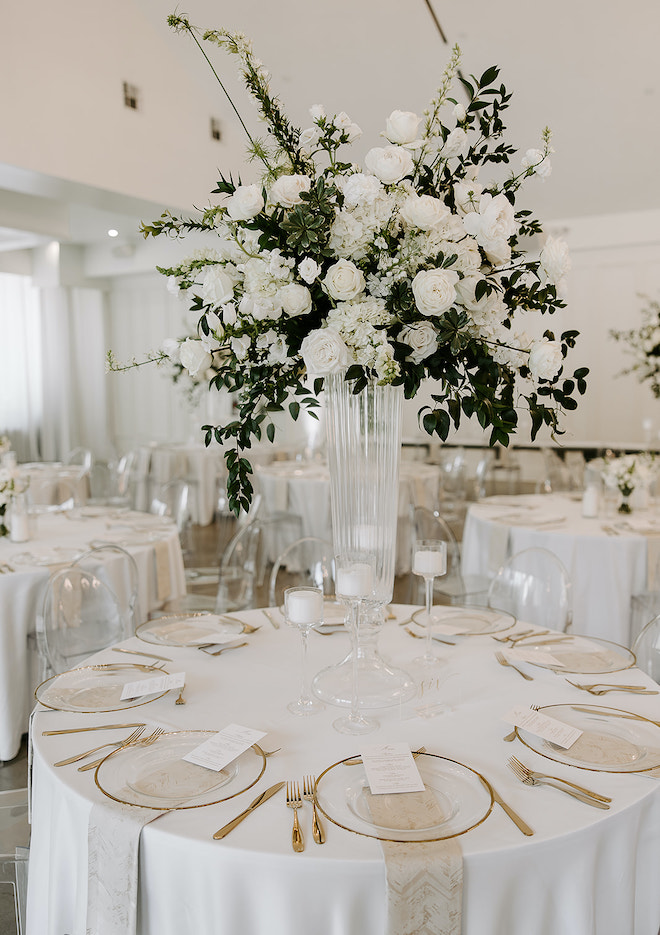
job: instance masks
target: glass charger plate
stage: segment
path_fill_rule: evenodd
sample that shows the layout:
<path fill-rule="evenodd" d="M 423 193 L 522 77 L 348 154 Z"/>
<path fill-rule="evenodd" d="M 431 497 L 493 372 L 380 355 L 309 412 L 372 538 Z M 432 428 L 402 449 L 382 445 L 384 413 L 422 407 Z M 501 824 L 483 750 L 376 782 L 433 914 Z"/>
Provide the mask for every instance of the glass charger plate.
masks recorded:
<path fill-rule="evenodd" d="M 415 760 L 427 790 L 434 794 L 440 815 L 428 820 L 422 808 L 412 827 L 402 818 L 403 809 L 399 806 L 407 799 L 414 804 L 417 793 L 403 793 L 386 797 L 392 800 L 392 819 L 385 824 L 372 821 L 367 798 L 369 787 L 362 764 L 346 766 L 344 759 L 327 768 L 318 778 L 316 789 L 318 807 L 330 821 L 348 831 L 382 840 L 401 842 L 424 842 L 441 840 L 461 835 L 482 823 L 488 816 L 493 806 L 492 790 L 486 779 L 474 770 L 456 761 L 431 754 L 420 754 Z"/>
<path fill-rule="evenodd" d="M 228 619 L 220 615 L 208 613 L 194 613 L 161 617 L 147 622 L 137 628 L 135 635 L 143 641 L 153 644 L 179 647 L 194 646 L 203 642 L 212 642 L 219 636 L 241 633 L 243 628 L 241 622 Z"/>
<path fill-rule="evenodd" d="M 18 554 L 11 559 L 13 564 L 40 567 L 47 567 L 57 565 L 67 565 L 73 563 L 83 554 L 81 549 L 58 547 L 54 547 L 49 549 L 38 549 Z"/>
<path fill-rule="evenodd" d="M 118 506 L 104 505 L 87 505 L 80 507 L 74 508 L 66 512 L 66 517 L 71 520 L 79 520 L 105 518 L 116 518 L 121 515 L 123 509 L 127 510 L 128 507 L 123 508 Z"/>
<path fill-rule="evenodd" d="M 517 646 L 527 654 L 526 660 L 540 667 L 550 669 L 559 673 L 572 673 L 601 674 L 624 670 L 636 665 L 636 659 L 631 650 L 616 643 L 598 638 L 577 636 L 552 644 L 545 642 L 551 635 L 539 636 L 538 641 L 526 640 Z M 534 661 L 534 652 L 552 655 L 562 665 L 556 665 L 542 660 Z"/>
<path fill-rule="evenodd" d="M 173 809 L 194 808 L 214 804 L 235 797 L 255 785 L 264 773 L 266 765 L 265 755 L 260 747 L 252 747 L 218 772 L 186 761 L 182 758 L 217 732 L 206 730 L 187 730 L 161 734 L 154 743 L 141 747 L 137 745 L 118 749 L 107 756 L 98 767 L 95 774 L 96 784 L 106 796 L 124 804 L 155 809 Z"/>
<path fill-rule="evenodd" d="M 639 772 L 660 767 L 660 727 L 653 722 L 618 709 L 593 705 L 572 705 L 563 704 L 543 706 L 540 710 L 549 716 L 580 729 L 583 733 L 571 747 L 566 750 L 521 728 L 516 728 L 519 739 L 531 749 L 549 759 L 566 764 L 596 771 L 617 772 Z"/>
<path fill-rule="evenodd" d="M 457 633 L 456 636 L 469 635 L 486 635 L 512 628 L 516 622 L 516 618 L 509 613 L 485 607 L 450 605 L 434 605 L 433 610 L 433 626 L 448 625 L 463 628 L 463 632 Z M 425 621 L 426 609 L 420 609 L 412 615 L 413 622 L 425 628 Z"/>
<path fill-rule="evenodd" d="M 112 664 L 84 667 L 73 669 L 52 677 L 40 684 L 35 691 L 35 696 L 39 702 L 45 706 L 56 710 L 91 713 L 122 710 L 146 704 L 163 696 L 166 692 L 159 693 L 130 700 L 121 700 L 120 697 L 125 683 L 140 680 L 151 674 L 162 676 L 164 672 L 159 668 L 147 664 L 127 663 Z"/>

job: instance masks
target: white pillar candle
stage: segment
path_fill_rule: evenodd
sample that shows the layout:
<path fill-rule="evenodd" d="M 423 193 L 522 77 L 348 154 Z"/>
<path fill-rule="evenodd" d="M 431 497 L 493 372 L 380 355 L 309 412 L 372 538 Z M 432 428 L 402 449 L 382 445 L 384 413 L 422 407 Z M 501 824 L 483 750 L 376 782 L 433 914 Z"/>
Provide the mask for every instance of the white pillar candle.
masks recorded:
<path fill-rule="evenodd" d="M 10 524 L 10 540 L 16 542 L 23 542 L 28 541 L 30 537 L 29 528 L 29 518 L 27 514 L 16 514 L 11 517 Z"/>
<path fill-rule="evenodd" d="M 287 619 L 293 624 L 313 624 L 323 619 L 323 596 L 321 591 L 311 590 L 298 590 L 285 594 L 285 606 Z"/>
<path fill-rule="evenodd" d="M 369 596 L 373 588 L 373 569 L 368 563 L 353 563 L 347 566 L 338 568 L 336 574 L 336 592 L 338 596 L 362 598 Z"/>
<path fill-rule="evenodd" d="M 424 576 L 439 576 L 446 574 L 446 553 L 443 551 L 421 550 L 417 550 L 414 555 L 413 568 L 413 573 Z"/>

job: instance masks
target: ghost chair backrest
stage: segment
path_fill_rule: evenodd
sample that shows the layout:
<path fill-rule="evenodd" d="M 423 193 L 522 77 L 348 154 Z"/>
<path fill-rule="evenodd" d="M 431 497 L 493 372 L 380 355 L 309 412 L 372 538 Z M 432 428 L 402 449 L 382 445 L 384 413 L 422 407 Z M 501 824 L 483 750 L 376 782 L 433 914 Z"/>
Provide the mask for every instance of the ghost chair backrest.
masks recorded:
<path fill-rule="evenodd" d="M 282 607 L 284 591 L 290 587 L 308 586 L 322 588 L 324 597 L 333 598 L 335 592 L 333 547 L 331 543 L 320 538 L 311 536 L 301 538 L 289 544 L 275 560 L 270 575 L 268 598 L 269 606 Z"/>
<path fill-rule="evenodd" d="M 656 682 L 660 684 L 660 613 L 647 623 L 634 641 L 632 648 L 637 660 L 637 666 Z"/>
<path fill-rule="evenodd" d="M 488 603 L 490 607 L 512 613 L 519 621 L 565 632 L 571 626 L 571 587 L 570 578 L 562 562 L 551 551 L 540 548 L 529 548 L 515 554 L 502 565 L 491 582 L 488 593 Z"/>
<path fill-rule="evenodd" d="M 124 613 L 127 624 L 126 637 L 131 636 L 143 621 L 139 601 L 139 573 L 136 560 L 125 548 L 114 543 L 104 543 L 93 546 L 79 557 L 74 564 L 91 572 L 103 580 L 112 590 L 118 599 Z"/>

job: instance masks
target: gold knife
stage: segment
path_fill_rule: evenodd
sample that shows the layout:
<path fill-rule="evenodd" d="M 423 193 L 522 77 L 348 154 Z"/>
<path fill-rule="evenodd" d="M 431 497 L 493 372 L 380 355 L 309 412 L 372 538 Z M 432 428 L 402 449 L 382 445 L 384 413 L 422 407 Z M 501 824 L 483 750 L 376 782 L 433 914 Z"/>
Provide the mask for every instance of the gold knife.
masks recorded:
<path fill-rule="evenodd" d="M 284 780 L 270 787 L 258 795 L 248 807 L 231 821 L 213 834 L 213 839 L 218 840 L 223 838 L 247 817 L 253 811 L 269 799 L 275 794 L 286 784 Z"/>
<path fill-rule="evenodd" d="M 173 659 L 152 653 L 126 649 L 117 647 L 112 647 L 113 651 L 121 653 L 144 656 L 146 657 L 153 658 L 164 661 L 172 662 Z"/>
<path fill-rule="evenodd" d="M 144 722 L 138 722 L 134 723 L 110 724 L 55 730 L 48 730 L 42 731 L 42 736 L 51 736 L 99 730 L 117 729 L 141 727 L 145 726 Z"/>
<path fill-rule="evenodd" d="M 275 629 L 279 629 L 280 625 L 273 615 L 267 609 L 263 608 L 261 610 L 262 613 L 272 625 Z"/>
<path fill-rule="evenodd" d="M 502 799 L 492 785 L 490 787 L 492 791 L 494 801 L 500 805 L 500 806 L 519 829 L 524 834 L 531 837 L 534 833 L 533 829 Z"/>

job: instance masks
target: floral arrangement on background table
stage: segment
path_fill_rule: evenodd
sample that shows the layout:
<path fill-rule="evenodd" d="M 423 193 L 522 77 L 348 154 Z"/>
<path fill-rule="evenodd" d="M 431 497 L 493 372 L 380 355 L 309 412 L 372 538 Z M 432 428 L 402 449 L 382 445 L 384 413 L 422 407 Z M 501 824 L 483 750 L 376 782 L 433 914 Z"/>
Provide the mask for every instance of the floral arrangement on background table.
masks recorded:
<path fill-rule="evenodd" d="M 11 450 L 11 442 L 9 436 L 3 433 L 0 437 L 0 457 L 5 454 Z"/>
<path fill-rule="evenodd" d="M 610 334 L 615 340 L 625 342 L 628 346 L 626 350 L 634 357 L 634 364 L 622 371 L 620 375 L 636 373 L 639 383 L 648 382 L 655 397 L 660 399 L 660 302 L 653 300 L 647 296 L 639 296 L 647 302 L 641 311 L 642 323 L 638 328 L 626 330 L 611 330 Z"/>
<path fill-rule="evenodd" d="M 633 511 L 629 500 L 637 487 L 648 486 L 655 477 L 657 468 L 654 453 L 643 452 L 638 454 L 630 454 L 603 460 L 601 468 L 601 474 L 607 487 L 618 489 L 622 499 L 618 509 L 623 513 L 629 513 Z"/>
<path fill-rule="evenodd" d="M 6 509 L 10 502 L 15 487 L 13 474 L 9 469 L 0 467 L 0 538 L 9 535 L 9 529 L 5 522 L 6 518 Z"/>
<path fill-rule="evenodd" d="M 585 392 L 586 367 L 565 375 L 563 363 L 579 332 L 569 330 L 557 337 L 549 330 L 532 340 L 513 317 L 519 311 L 542 316 L 564 306 L 558 292 L 570 265 L 566 244 L 549 236 L 538 256 L 525 251 L 523 241 L 542 232 L 529 210 L 515 210 L 516 195 L 526 180 L 550 175 L 550 133 L 542 133 L 542 148 L 527 150 L 519 167 L 500 183 L 479 176 L 485 165 L 506 165 L 516 151 L 504 141 L 502 114 L 511 100 L 494 67 L 468 79 L 458 73 L 460 54 L 455 48 L 437 91 L 422 115 L 396 110 L 386 119 L 382 144 L 372 147 L 359 165 L 346 152 L 362 132 L 346 113 L 328 114 L 320 104 L 311 107 L 311 126 L 302 130 L 292 125 L 270 88 L 268 74 L 245 37 L 222 30 L 201 33 L 183 16 L 171 15 L 169 25 L 190 35 L 206 58 L 248 137 L 250 158 L 262 165 L 260 182 L 248 184 L 222 177 L 213 193 L 222 199 L 199 216 L 176 218 L 167 211 L 155 223 L 143 225 L 144 237 L 202 231 L 214 236 L 213 245 L 175 267 L 158 269 L 188 298 L 199 317 L 197 357 L 213 353 L 217 370 L 209 384 L 238 393 L 238 417 L 223 425 L 205 425 L 206 443 L 231 441 L 226 452 L 229 501 L 234 511 L 248 507 L 252 494 L 251 467 L 244 453 L 264 431 L 271 442 L 276 431 L 270 416 L 287 407 L 295 420 L 302 405 L 313 412 L 326 375 L 344 371 L 358 393 L 370 381 L 403 385 L 406 398 L 414 397 L 426 377 L 437 382 L 432 405 L 420 409 L 421 425 L 444 440 L 462 418 L 475 416 L 484 429 L 490 428 L 490 443 L 507 444 L 518 423 L 517 407 L 528 408 L 534 438 L 543 424 L 558 432 L 560 411 L 577 408 L 576 394 Z M 265 141 L 253 137 L 207 56 L 202 41 L 214 44 L 238 58 L 247 90 L 255 100 L 268 135 Z M 457 77 L 465 97 L 464 105 L 449 93 Z M 122 368 L 109 355 L 110 369 Z"/>

